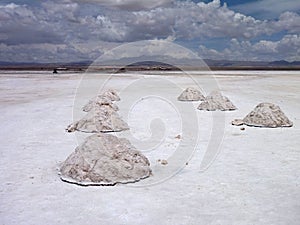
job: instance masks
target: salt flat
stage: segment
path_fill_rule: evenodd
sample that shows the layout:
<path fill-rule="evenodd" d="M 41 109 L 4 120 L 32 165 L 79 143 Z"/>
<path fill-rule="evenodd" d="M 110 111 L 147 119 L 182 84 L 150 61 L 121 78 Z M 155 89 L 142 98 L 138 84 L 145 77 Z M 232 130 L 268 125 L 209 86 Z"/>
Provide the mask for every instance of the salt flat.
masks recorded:
<path fill-rule="evenodd" d="M 187 77 L 177 72 L 150 72 L 126 74 L 90 74 L 82 78 L 82 74 L 61 74 L 55 75 L 45 72 L 22 72 L 1 72 L 0 81 L 0 119 L 2 126 L 0 138 L 1 147 L 0 154 L 0 217 L 1 224 L 181 224 L 299 224 L 300 216 L 300 100 L 300 73 L 287 71 L 222 71 L 214 72 L 214 77 L 206 72 L 191 71 Z M 153 170 L 153 177 L 134 184 L 118 185 L 111 187 L 82 187 L 62 182 L 57 174 L 57 168 L 84 138 L 86 134 L 64 132 L 67 125 L 84 114 L 80 109 L 95 93 L 100 84 L 106 83 L 106 87 L 117 89 L 120 93 L 122 101 L 118 103 L 121 116 L 131 125 L 131 131 L 115 134 L 129 139 L 150 159 Z M 291 128 L 278 128 L 274 129 L 246 127 L 245 132 L 229 124 L 233 119 L 242 118 L 261 102 L 271 102 L 278 105 L 295 125 Z M 198 103 L 178 103 L 176 99 L 180 89 L 189 86 L 199 86 L 206 96 L 212 89 L 217 88 L 228 97 L 237 106 L 239 110 L 222 113 L 205 112 L 196 110 Z M 167 159 L 170 163 L 164 166 L 157 162 L 158 159 Z M 207 147 L 211 144 L 215 149 L 211 150 Z M 175 138 L 179 133 L 183 138 Z"/>

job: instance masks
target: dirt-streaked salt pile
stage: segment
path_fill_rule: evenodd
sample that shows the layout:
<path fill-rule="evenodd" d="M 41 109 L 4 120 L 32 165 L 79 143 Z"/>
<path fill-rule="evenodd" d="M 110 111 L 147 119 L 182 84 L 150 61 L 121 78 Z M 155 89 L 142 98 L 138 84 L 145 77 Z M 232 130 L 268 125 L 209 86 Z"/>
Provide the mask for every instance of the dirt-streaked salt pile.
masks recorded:
<path fill-rule="evenodd" d="M 114 185 L 118 183 L 124 183 L 135 182 L 148 177 L 151 175 L 150 163 L 146 157 L 141 153 L 125 138 L 119 138 L 110 134 L 104 134 L 100 133 L 87 137 L 83 143 L 75 149 L 75 150 L 63 163 L 59 172 L 61 179 L 65 181 L 82 185 Z"/>
<path fill-rule="evenodd" d="M 110 108 L 105 108 L 101 107 L 103 108 L 94 108 L 90 111 L 81 119 L 80 120 L 69 125 L 66 129 L 69 132 L 80 131 L 89 133 L 106 132 L 117 132 L 122 131 L 130 129 L 129 128 L 128 124 L 124 121 L 121 118 L 118 113 L 113 110 Z"/>
<path fill-rule="evenodd" d="M 209 95 L 205 98 L 205 99 L 198 107 L 199 110 L 203 110 L 212 111 L 219 110 L 224 111 L 235 110 L 237 109 L 233 104 L 227 97 L 222 95 L 219 91 L 214 91 Z"/>
<path fill-rule="evenodd" d="M 197 101 L 204 100 L 204 97 L 200 91 L 192 87 L 188 87 L 190 88 L 186 88 L 177 99 L 180 101 Z"/>
<path fill-rule="evenodd" d="M 118 110 L 116 105 L 113 104 L 114 101 L 120 101 L 120 98 L 115 90 L 110 89 L 106 91 L 103 94 L 99 95 L 93 99 L 88 102 L 83 108 L 83 111 L 87 112 L 91 110 L 92 108 L 97 107 L 104 105 L 110 105 L 110 106 L 115 108 L 115 111 Z"/>
<path fill-rule="evenodd" d="M 232 125 L 242 125 L 244 124 L 249 126 L 264 127 L 276 128 L 277 127 L 289 127 L 293 126 L 293 124 L 282 111 L 279 106 L 276 105 L 271 103 L 261 103 L 256 106 L 254 110 L 249 113 L 245 118 L 241 120 L 239 119 L 232 121 Z"/>

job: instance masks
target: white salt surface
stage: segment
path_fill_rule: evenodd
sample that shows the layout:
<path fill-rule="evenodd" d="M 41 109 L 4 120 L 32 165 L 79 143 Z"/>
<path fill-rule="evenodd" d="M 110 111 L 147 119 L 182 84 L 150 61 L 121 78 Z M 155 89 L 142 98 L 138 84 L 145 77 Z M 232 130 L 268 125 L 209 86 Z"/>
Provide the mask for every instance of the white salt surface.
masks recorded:
<path fill-rule="evenodd" d="M 182 120 L 192 127 L 198 122 L 187 120 L 185 113 L 190 113 L 187 108 L 194 106 L 198 121 L 199 139 L 194 153 L 185 167 L 171 178 L 149 186 L 147 182 L 109 187 L 82 187 L 66 183 L 60 180 L 56 169 L 74 150 L 81 137 L 77 134 L 66 133 L 64 129 L 73 119 L 74 98 L 81 76 L 80 74 L 59 74 L 55 76 L 43 73 L 21 74 L 17 72 L 11 73 L 3 73 L 0 78 L 0 119 L 2 127 L 0 134 L 1 147 L 0 152 L 0 222 L 5 225 L 58 224 L 220 224 L 299 224 L 300 218 L 300 138 L 300 100 L 300 72 L 257 72 L 226 71 L 217 75 L 217 81 L 221 91 L 234 102 L 239 110 L 225 113 L 225 123 L 217 124 L 218 128 L 226 127 L 217 157 L 207 170 L 200 172 L 200 164 L 206 148 L 211 141 L 213 113 L 196 110 L 197 105 L 172 105 L 179 93 L 168 87 L 156 87 L 150 81 L 149 86 L 143 86 L 143 91 L 155 92 L 159 89 L 163 95 L 161 98 L 151 97 L 136 99 L 134 94 L 139 90 L 124 88 L 142 77 L 146 79 L 147 75 L 140 76 L 134 75 L 120 74 L 108 85 L 120 92 L 120 113 L 132 129 L 118 135 L 127 137 L 150 159 L 154 172 L 153 179 L 172 166 L 171 158 L 181 141 L 189 141 L 194 133 L 182 132 Z M 235 118 L 241 118 L 260 102 L 271 102 L 280 106 L 287 116 L 295 125 L 291 128 L 257 128 L 247 127 L 243 132 L 239 127 L 231 126 L 230 122 Z M 169 78 L 178 85 L 183 87 L 194 85 L 190 79 L 168 73 L 168 76 L 155 76 L 160 79 Z M 201 72 L 197 80 L 203 88 L 210 78 Z M 159 165 L 158 158 L 170 161 L 169 165 Z M 93 76 L 92 80 L 105 81 L 105 76 Z M 177 134 L 182 134 L 182 139 L 175 139 Z M 187 116 L 192 120 L 195 116 L 191 114 Z M 183 146 L 183 150 L 188 150 L 189 146 Z M 168 99 L 168 105 L 161 104 Z M 186 111 L 177 110 L 182 106 Z M 76 107 L 81 110 L 82 105 Z"/>

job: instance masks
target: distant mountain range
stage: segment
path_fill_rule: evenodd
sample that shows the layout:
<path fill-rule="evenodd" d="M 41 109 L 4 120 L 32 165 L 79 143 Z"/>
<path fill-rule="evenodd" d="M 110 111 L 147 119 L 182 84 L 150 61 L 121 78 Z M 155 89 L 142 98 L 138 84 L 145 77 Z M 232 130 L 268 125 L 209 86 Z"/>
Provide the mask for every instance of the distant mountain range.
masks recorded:
<path fill-rule="evenodd" d="M 241 67 L 247 66 L 260 67 L 266 67 L 279 66 L 277 67 L 284 66 L 300 66 L 300 61 L 296 61 L 290 62 L 284 60 L 267 62 L 265 61 L 239 61 L 221 60 L 205 60 L 206 63 L 210 66 L 217 66 L 230 67 L 234 66 Z"/>
<path fill-rule="evenodd" d="M 219 60 L 215 60 L 207 59 L 203 60 L 193 59 L 174 59 L 170 60 L 164 59 L 159 59 L 155 61 L 144 58 L 131 58 L 119 60 L 99 62 L 86 61 L 66 63 L 38 63 L 16 62 L 6 62 L 0 61 L 0 69 L 33 70 L 51 70 L 55 69 L 62 70 L 70 70 L 79 71 L 87 69 L 89 67 L 96 69 L 111 69 L 134 70 L 176 70 L 179 68 L 191 69 L 204 68 L 208 66 L 209 68 L 214 70 L 225 69 L 234 69 L 238 70 L 251 69 L 267 69 L 265 70 L 274 69 L 287 69 L 300 70 L 300 61 L 289 62 L 284 60 L 278 61 L 267 62 L 259 61 L 241 61 Z"/>

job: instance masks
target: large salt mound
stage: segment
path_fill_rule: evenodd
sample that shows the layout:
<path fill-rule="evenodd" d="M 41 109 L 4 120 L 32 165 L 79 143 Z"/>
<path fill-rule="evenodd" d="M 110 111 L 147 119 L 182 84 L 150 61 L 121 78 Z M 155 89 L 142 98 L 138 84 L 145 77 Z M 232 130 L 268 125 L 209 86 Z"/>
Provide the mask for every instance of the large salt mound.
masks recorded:
<path fill-rule="evenodd" d="M 109 104 L 115 107 L 118 107 L 112 104 L 113 101 L 120 101 L 120 98 L 115 90 L 110 89 L 101 94 L 91 100 L 83 107 L 83 111 L 87 112 L 91 110 L 94 107 L 100 106 L 104 104 Z"/>
<path fill-rule="evenodd" d="M 141 179 L 149 177 L 151 174 L 150 164 L 147 158 L 136 149 L 127 139 L 118 137 L 108 134 L 95 134 L 90 136 L 79 146 L 75 150 L 63 163 L 59 173 L 62 180 L 65 181 L 82 185 L 114 185 L 118 183 L 126 183 L 139 181 Z"/>
<path fill-rule="evenodd" d="M 293 124 L 286 116 L 282 111 L 279 106 L 275 105 L 271 103 L 261 103 L 256 106 L 254 110 L 249 113 L 243 120 L 235 120 L 231 123 L 234 125 L 240 125 L 244 124 L 249 126 L 264 127 L 268 127 L 272 128 L 279 127 L 289 127 L 293 126 Z"/>
<path fill-rule="evenodd" d="M 118 113 L 116 112 L 108 106 L 104 107 L 98 108 L 95 108 L 87 113 L 88 114 L 78 121 L 69 125 L 66 129 L 68 132 L 79 131 L 90 133 L 107 132 L 117 132 L 129 129 L 128 124 L 122 120 Z"/>
<path fill-rule="evenodd" d="M 190 88 L 186 88 L 177 99 L 180 101 L 197 101 L 204 100 L 204 97 L 200 91 L 192 87 L 188 87 Z"/>
<path fill-rule="evenodd" d="M 198 107 L 199 110 L 215 111 L 216 110 L 226 111 L 231 110 L 235 110 L 237 109 L 233 104 L 227 97 L 222 95 L 221 93 L 217 91 L 213 91 L 210 95 L 208 95 L 205 99 Z"/>

